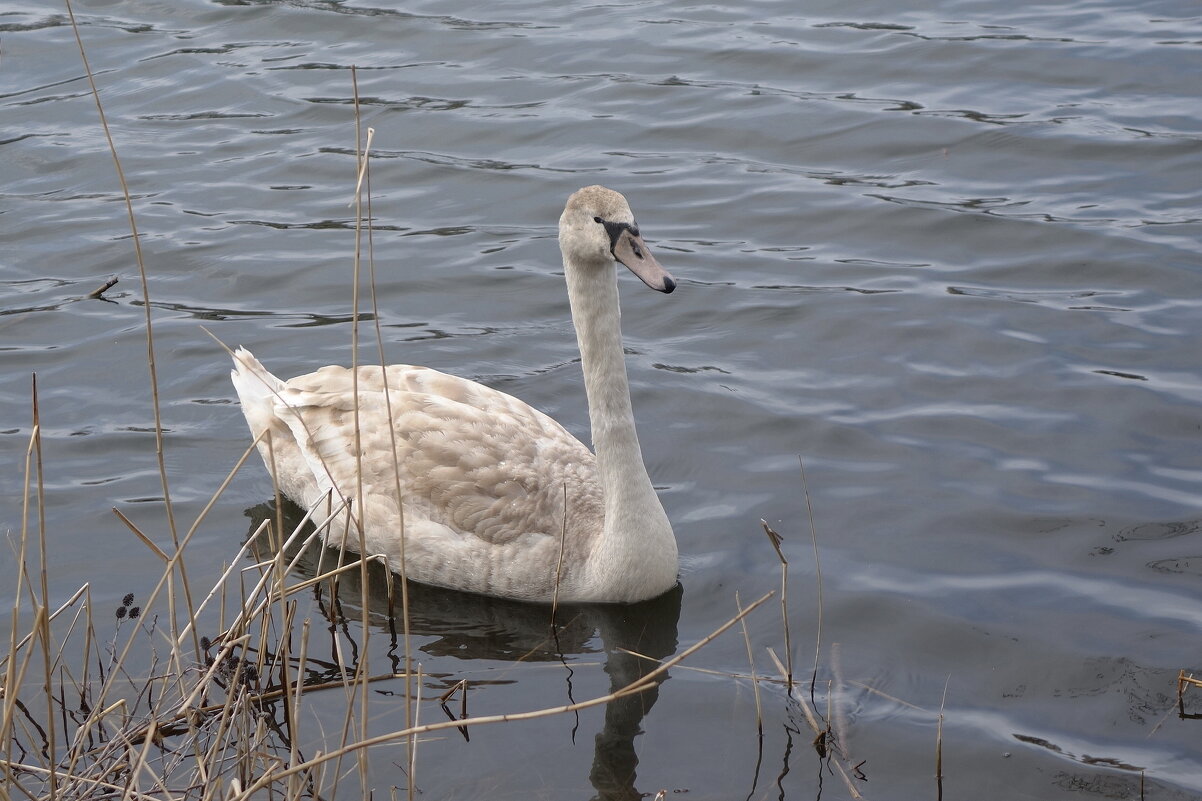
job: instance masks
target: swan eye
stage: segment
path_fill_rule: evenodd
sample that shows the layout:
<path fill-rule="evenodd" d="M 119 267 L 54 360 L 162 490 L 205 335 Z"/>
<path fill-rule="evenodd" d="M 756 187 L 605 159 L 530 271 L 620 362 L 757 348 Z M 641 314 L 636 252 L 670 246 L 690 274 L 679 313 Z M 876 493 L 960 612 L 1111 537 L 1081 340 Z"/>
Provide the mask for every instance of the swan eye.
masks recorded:
<path fill-rule="evenodd" d="M 603 221 L 601 217 L 600 216 L 596 216 L 592 219 L 597 223 L 603 223 Z"/>

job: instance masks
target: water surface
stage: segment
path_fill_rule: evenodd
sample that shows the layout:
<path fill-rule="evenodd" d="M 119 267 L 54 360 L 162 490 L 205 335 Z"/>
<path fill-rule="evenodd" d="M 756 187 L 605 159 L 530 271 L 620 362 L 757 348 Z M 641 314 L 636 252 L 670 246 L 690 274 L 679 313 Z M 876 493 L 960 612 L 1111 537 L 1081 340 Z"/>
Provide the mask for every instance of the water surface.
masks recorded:
<path fill-rule="evenodd" d="M 1175 716 L 1176 672 L 1196 668 L 1202 623 L 1202 384 L 1199 380 L 1202 112 L 1197 95 L 1202 19 L 1191 2 L 1033 4 L 955 1 L 940 5 L 753 2 L 723 6 L 644 2 L 565 6 L 530 3 L 132 2 L 95 0 L 75 6 L 143 232 L 172 495 L 181 520 L 195 517 L 249 442 L 220 351 L 203 330 L 253 351 L 282 377 L 350 361 L 355 129 L 350 67 L 357 66 L 363 123 L 375 129 L 371 182 L 379 313 L 387 358 L 455 372 L 521 397 L 587 438 L 587 418 L 554 229 L 567 194 L 597 182 L 625 192 L 660 259 L 681 285 L 669 298 L 622 278 L 628 366 L 647 464 L 677 530 L 683 564 L 679 614 L 658 607 L 643 617 L 662 656 L 698 640 L 779 581 L 779 563 L 758 521 L 779 529 L 790 566 L 789 626 L 806 674 L 817 631 L 817 580 L 798 465 L 803 460 L 823 563 L 821 688 L 829 688 L 845 754 L 867 777 L 857 788 L 869 798 L 933 797 L 935 725 L 942 705 L 945 792 L 978 799 L 1140 798 L 1189 798 L 1202 791 L 1198 721 Z M 119 188 L 63 9 L 17 0 L 0 12 L 5 65 L 0 90 L 0 359 L 0 442 L 11 466 L 23 465 L 32 372 L 39 376 L 53 592 L 61 600 L 86 581 L 100 599 L 147 592 L 160 567 L 108 510 L 115 505 L 166 542 L 146 371 L 144 309 Z M 623 797 L 666 789 L 697 798 L 847 797 L 811 748 L 809 729 L 779 686 L 765 686 L 762 751 L 748 682 L 745 643 L 732 632 L 689 662 L 719 674 L 675 669 L 649 708 L 587 712 L 424 744 L 418 783 L 427 798 Z M 438 596 L 416 636 L 431 699 L 460 677 L 478 682 L 478 714 L 536 708 L 603 693 L 632 665 L 613 660 L 623 621 L 594 609 L 546 660 L 528 660 L 524 612 Z M 206 587 L 247 535 L 246 511 L 271 498 L 266 472 L 254 464 L 242 472 L 189 548 Z M 748 619 L 758 674 L 776 672 L 766 648 L 784 654 L 778 606 Z M 19 530 L 22 475 L 5 471 L 5 531 Z M 404 784 L 401 769 L 382 758 L 372 764 L 377 789 Z M 379 730 L 396 729 L 397 697 L 380 696 Z M 113 274 L 121 281 L 99 301 L 84 297 Z M 341 721 L 338 698 L 313 713 Z M 627 774 L 609 782 L 598 764 Z"/>

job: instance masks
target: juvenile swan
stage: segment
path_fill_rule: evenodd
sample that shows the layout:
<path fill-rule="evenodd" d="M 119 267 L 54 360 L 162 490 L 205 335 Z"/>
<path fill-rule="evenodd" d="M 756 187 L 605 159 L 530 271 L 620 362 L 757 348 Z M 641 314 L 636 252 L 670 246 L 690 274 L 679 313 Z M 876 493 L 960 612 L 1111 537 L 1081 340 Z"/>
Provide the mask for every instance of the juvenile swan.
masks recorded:
<path fill-rule="evenodd" d="M 559 601 L 630 603 L 655 597 L 676 585 L 678 545 L 643 463 L 632 411 L 620 332 L 616 261 L 625 265 L 650 288 L 670 294 L 676 283 L 651 254 L 624 196 L 602 186 L 589 186 L 572 194 L 559 220 L 559 241 L 582 364 L 595 454 L 547 415 L 498 390 L 424 367 L 402 365 L 358 367 L 360 451 L 356 449 L 353 378 L 349 369 L 333 366 L 284 382 L 267 371 L 246 348 L 237 350 L 232 378 L 253 436 L 269 433 L 257 446 L 283 493 L 306 508 L 328 493 L 351 501 L 351 517 L 361 522 L 367 552 L 386 555 L 393 570 L 402 571 L 402 530 L 404 534 L 404 571 L 411 580 L 459 590 L 528 601 L 551 602 L 559 574 Z M 359 550 L 359 533 L 341 516 L 330 527 L 329 544 Z"/>

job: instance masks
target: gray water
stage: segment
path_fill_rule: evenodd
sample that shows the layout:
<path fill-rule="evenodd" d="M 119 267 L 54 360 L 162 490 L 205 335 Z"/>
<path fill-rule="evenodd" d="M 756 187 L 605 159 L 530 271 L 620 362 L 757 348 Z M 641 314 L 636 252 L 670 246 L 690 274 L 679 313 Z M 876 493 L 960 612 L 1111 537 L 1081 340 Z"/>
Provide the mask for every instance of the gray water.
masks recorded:
<path fill-rule="evenodd" d="M 1202 387 L 1201 366 L 1202 13 L 1195 2 L 922 3 L 404 3 L 79 0 L 75 7 L 135 205 L 149 277 L 171 493 L 181 520 L 194 519 L 249 442 L 216 338 L 249 347 L 281 377 L 350 361 L 355 128 L 350 67 L 356 64 L 364 125 L 374 128 L 371 188 L 380 319 L 388 359 L 432 366 L 498 387 L 546 411 L 587 439 L 587 417 L 554 231 L 566 195 L 593 182 L 622 190 L 679 290 L 664 297 L 622 277 L 627 362 L 645 456 L 680 541 L 683 594 L 635 619 L 589 609 L 559 651 L 517 663 L 543 618 L 453 594 L 428 601 L 416 634 L 428 702 L 461 677 L 477 682 L 475 714 L 538 708 L 599 695 L 631 667 L 614 648 L 641 619 L 660 657 L 693 643 L 779 582 L 779 563 L 758 521 L 781 531 L 790 569 L 789 615 L 799 674 L 808 675 L 818 630 L 818 587 L 798 462 L 804 462 L 823 576 L 820 704 L 829 693 L 849 764 L 863 761 L 859 791 L 871 798 L 933 798 L 936 727 L 941 706 L 945 797 L 983 799 L 1140 798 L 1189 798 L 1202 793 L 1202 721 L 1176 716 L 1176 672 L 1202 668 Z M 0 434 L 4 531 L 17 531 L 32 372 L 37 372 L 46 467 L 52 592 L 60 602 L 85 581 L 100 601 L 149 591 L 161 565 L 112 514 L 114 505 L 166 543 L 145 359 L 144 309 L 121 194 L 63 7 L 11 0 L 0 9 Z M 848 797 L 811 748 L 809 730 L 779 685 L 764 685 L 762 748 L 748 682 L 678 667 L 646 705 L 476 730 L 421 746 L 421 798 L 617 798 L 664 789 L 690 799 Z M 207 587 L 247 535 L 247 512 L 272 496 L 266 472 L 256 463 L 241 472 L 189 547 L 194 583 Z M 758 674 L 776 673 L 766 648 L 784 655 L 776 602 L 748 618 Z M 749 670 L 743 638 L 732 631 L 688 663 L 727 674 Z M 379 792 L 405 783 L 398 754 L 377 752 L 371 777 Z M 400 727 L 399 696 L 378 696 L 378 731 Z M 121 280 L 101 301 L 84 297 L 113 274 Z M 13 576 L 14 555 L 0 548 L 0 576 Z M 328 726 L 340 726 L 339 698 L 327 699 Z"/>

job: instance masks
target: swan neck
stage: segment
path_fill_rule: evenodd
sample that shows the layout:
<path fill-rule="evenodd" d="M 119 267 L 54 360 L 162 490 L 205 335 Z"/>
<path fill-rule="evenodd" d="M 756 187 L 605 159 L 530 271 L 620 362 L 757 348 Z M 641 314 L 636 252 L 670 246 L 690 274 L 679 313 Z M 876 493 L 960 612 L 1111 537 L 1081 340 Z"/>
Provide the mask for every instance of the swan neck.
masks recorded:
<path fill-rule="evenodd" d="M 591 426 L 593 448 L 597 458 L 599 475 L 605 494 L 606 530 L 611 532 L 623 526 L 622 521 L 649 514 L 662 515 L 662 509 L 644 466 L 632 409 L 620 329 L 620 309 L 615 265 L 611 262 L 602 265 L 572 266 L 564 258 L 574 325 L 580 350 Z"/>
<path fill-rule="evenodd" d="M 565 248 L 564 259 L 568 290 L 581 358 L 599 480 L 603 494 L 604 522 L 589 564 L 595 587 L 608 587 L 607 600 L 639 600 L 667 591 L 676 580 L 677 549 L 671 526 L 645 468 L 635 426 L 621 336 L 616 266 L 613 261 L 573 264 Z"/>
<path fill-rule="evenodd" d="M 568 270 L 569 295 L 581 358 L 594 447 L 599 462 L 608 462 L 615 467 L 632 468 L 645 475 L 635 427 L 620 330 L 620 310 L 615 267 L 610 263 L 599 269 Z"/>

